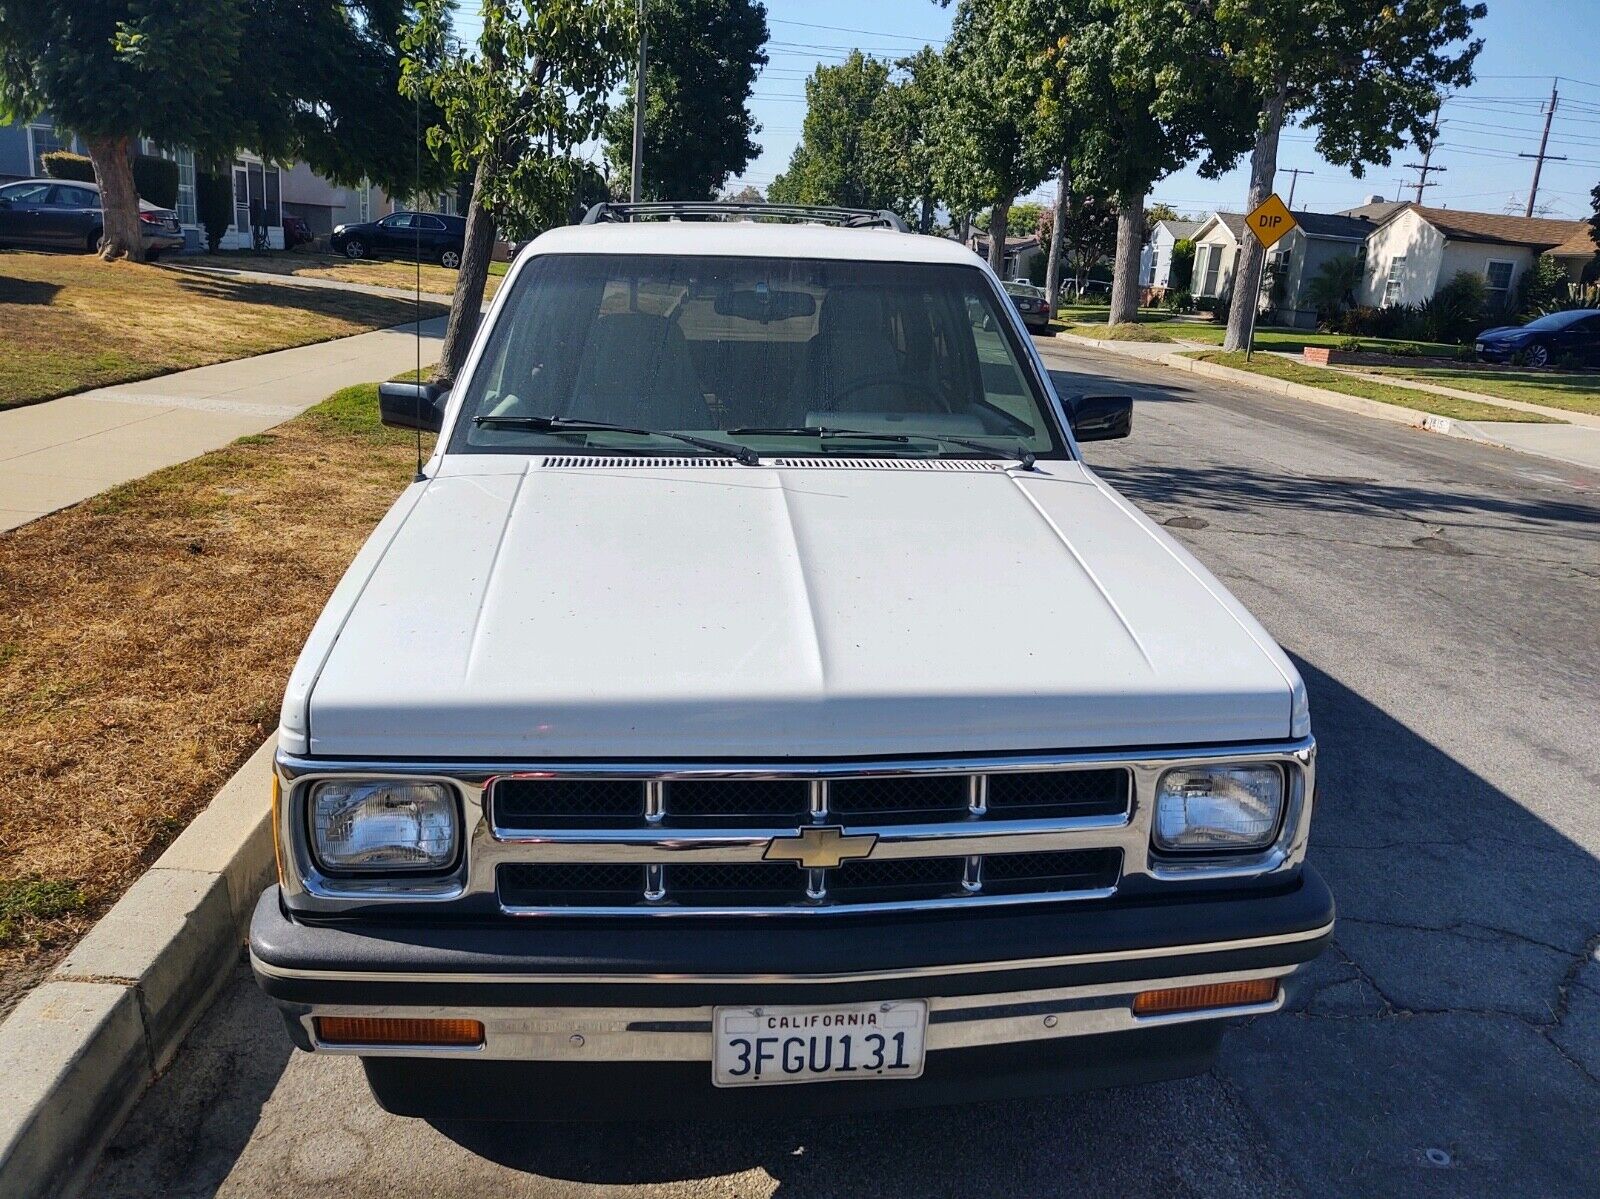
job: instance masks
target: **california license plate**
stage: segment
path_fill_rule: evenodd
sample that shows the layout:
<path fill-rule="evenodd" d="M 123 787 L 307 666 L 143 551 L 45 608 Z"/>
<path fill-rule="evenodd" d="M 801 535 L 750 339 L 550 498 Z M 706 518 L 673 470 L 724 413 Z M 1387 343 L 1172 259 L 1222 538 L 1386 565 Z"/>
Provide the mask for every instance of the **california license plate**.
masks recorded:
<path fill-rule="evenodd" d="M 927 1009 L 924 999 L 837 1006 L 721 1007 L 714 1010 L 714 1084 L 728 1087 L 795 1083 L 830 1080 L 916 1078 L 923 1072 Z"/>

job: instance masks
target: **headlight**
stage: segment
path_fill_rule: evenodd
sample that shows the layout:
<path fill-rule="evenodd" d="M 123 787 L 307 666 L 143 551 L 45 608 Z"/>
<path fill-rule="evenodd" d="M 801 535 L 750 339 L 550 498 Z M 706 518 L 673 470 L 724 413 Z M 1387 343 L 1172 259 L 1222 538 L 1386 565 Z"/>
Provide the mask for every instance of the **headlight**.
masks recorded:
<path fill-rule="evenodd" d="M 1166 771 L 1157 785 L 1153 841 L 1159 850 L 1229 852 L 1263 849 L 1273 841 L 1284 803 L 1284 774 L 1276 765 L 1249 765 L 1184 767 Z"/>
<path fill-rule="evenodd" d="M 456 802 L 451 788 L 436 782 L 385 781 L 325 782 L 315 785 L 310 802 L 311 846 L 321 868 L 336 871 L 396 871 L 419 872 L 443 869 L 455 859 L 457 840 Z"/>

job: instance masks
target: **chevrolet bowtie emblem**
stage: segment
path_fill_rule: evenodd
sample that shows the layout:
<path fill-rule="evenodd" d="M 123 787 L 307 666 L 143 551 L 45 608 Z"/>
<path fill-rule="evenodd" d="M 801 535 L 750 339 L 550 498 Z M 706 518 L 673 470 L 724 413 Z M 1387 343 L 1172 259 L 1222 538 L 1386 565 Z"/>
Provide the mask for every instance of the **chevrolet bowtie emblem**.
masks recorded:
<path fill-rule="evenodd" d="M 877 840 L 877 834 L 845 835 L 843 829 L 835 826 L 803 828 L 797 835 L 772 838 L 764 853 L 764 860 L 791 861 L 801 868 L 818 869 L 838 867 L 844 861 L 869 857 Z"/>

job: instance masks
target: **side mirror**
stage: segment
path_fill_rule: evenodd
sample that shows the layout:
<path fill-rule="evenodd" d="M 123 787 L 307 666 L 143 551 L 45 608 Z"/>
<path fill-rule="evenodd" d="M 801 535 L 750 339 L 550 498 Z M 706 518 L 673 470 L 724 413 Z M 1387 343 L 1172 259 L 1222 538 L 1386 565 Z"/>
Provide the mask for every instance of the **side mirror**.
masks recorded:
<path fill-rule="evenodd" d="M 1097 395 L 1066 397 L 1073 434 L 1079 442 L 1095 441 L 1128 438 L 1131 433 L 1133 400 L 1131 396 Z"/>
<path fill-rule="evenodd" d="M 448 397 L 448 389 L 429 383 L 384 382 L 379 384 L 379 403 L 381 423 L 386 426 L 400 428 L 413 428 L 437 433 L 441 430 L 445 404 Z"/>

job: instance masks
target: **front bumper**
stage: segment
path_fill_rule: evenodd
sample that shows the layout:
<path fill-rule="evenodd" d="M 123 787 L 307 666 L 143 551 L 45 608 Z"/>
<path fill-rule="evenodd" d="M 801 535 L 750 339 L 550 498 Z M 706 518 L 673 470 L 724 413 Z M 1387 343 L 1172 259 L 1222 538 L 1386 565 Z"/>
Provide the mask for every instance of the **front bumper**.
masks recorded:
<path fill-rule="evenodd" d="M 1028 1094 L 1183 1076 L 1207 1068 L 1225 1018 L 1276 1011 L 1285 997 L 1249 1007 L 1155 1016 L 1134 1016 L 1131 997 L 1143 990 L 1268 976 L 1290 986 L 1298 969 L 1319 953 L 1331 934 L 1335 910 L 1322 878 L 1308 867 L 1278 891 L 1185 896 L 1179 901 L 964 914 L 958 917 L 722 923 L 685 928 L 647 922 L 598 925 L 581 921 L 387 924 L 304 924 L 285 913 L 275 887 L 262 896 L 251 927 L 251 958 L 259 984 L 281 1009 L 294 1042 L 305 1050 L 362 1055 L 379 1101 L 404 1114 L 507 1118 L 504 1089 L 518 1078 L 551 1105 L 514 1118 L 634 1114 L 622 1095 L 672 1086 L 672 1108 L 682 1112 L 752 1111 L 751 1104 L 819 1111 Z M 711 1087 L 711 1020 L 717 1005 L 842 1004 L 905 998 L 929 1000 L 928 1071 L 922 1079 L 863 1089 L 842 1081 L 773 1088 L 779 1098 Z M 471 1048 L 361 1048 L 318 1043 L 313 1019 L 321 1015 L 465 1017 L 485 1023 L 485 1043 Z"/>

